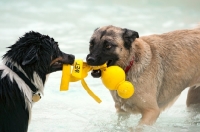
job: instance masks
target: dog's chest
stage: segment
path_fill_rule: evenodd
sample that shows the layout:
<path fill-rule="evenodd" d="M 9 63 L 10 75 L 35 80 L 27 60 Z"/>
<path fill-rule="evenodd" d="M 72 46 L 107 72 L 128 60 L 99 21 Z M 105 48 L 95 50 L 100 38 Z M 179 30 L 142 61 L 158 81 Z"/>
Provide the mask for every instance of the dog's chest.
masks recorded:
<path fill-rule="evenodd" d="M 117 109 L 120 109 L 127 112 L 134 113 L 138 113 L 139 111 L 136 105 L 134 105 L 132 98 L 127 99 L 123 99 L 119 97 L 117 91 L 110 91 L 111 94 L 113 98 L 115 103 L 115 107 L 117 107 Z"/>

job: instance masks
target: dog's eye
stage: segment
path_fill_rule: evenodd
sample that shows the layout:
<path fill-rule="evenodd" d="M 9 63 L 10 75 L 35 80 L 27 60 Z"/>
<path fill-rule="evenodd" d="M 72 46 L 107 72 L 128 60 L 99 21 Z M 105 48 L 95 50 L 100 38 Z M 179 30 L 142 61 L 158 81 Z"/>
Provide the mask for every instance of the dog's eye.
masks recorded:
<path fill-rule="evenodd" d="M 108 42 L 105 42 L 104 45 L 105 49 L 109 50 L 110 49 L 112 48 L 112 44 Z"/>
<path fill-rule="evenodd" d="M 111 49 L 113 45 L 113 44 L 106 40 L 104 42 L 104 48 L 107 50 Z"/>
<path fill-rule="evenodd" d="M 88 43 L 90 43 L 89 47 L 92 48 L 94 45 L 94 40 L 92 40 Z"/>
<path fill-rule="evenodd" d="M 106 49 L 110 49 L 112 46 L 109 44 L 107 44 L 106 47 Z"/>
<path fill-rule="evenodd" d="M 92 43 L 91 42 L 89 46 L 92 47 L 95 45 Z"/>
<path fill-rule="evenodd" d="M 52 59 L 54 59 L 58 57 L 56 52 L 55 51 L 52 57 Z"/>

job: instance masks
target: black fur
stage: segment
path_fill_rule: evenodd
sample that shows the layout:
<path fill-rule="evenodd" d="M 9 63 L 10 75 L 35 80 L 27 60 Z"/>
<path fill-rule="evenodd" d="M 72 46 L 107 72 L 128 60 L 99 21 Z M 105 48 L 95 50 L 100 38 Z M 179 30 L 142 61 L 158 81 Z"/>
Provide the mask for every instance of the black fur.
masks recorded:
<path fill-rule="evenodd" d="M 106 34 L 106 30 L 105 30 L 102 32 L 101 33 L 100 39 L 102 39 L 102 37 Z"/>
<path fill-rule="evenodd" d="M 27 33 L 14 44 L 8 48 L 10 48 L 10 49 L 3 57 L 3 58 L 8 57 L 6 58 L 10 58 L 16 63 L 23 68 L 23 69 L 27 74 L 30 79 L 33 79 L 33 72 L 36 71 L 42 79 L 43 81 L 44 82 L 46 78 L 46 73 L 51 70 L 50 69 L 49 65 L 53 59 L 57 58 L 58 56 L 62 56 L 62 52 L 59 50 L 57 42 L 52 38 L 46 35 L 41 35 L 40 33 L 31 31 L 32 32 Z"/>
<path fill-rule="evenodd" d="M 16 43 L 9 47 L 10 48 L 7 52 L 3 57 L 4 61 L 9 61 L 13 65 L 17 65 L 17 67 L 21 67 L 28 77 L 29 79 L 34 81 L 33 73 L 36 72 L 38 75 L 38 79 L 40 78 L 42 80 L 43 86 L 46 80 L 46 75 L 50 73 L 55 71 L 62 70 L 63 63 L 70 64 L 74 63 L 74 56 L 69 54 L 64 53 L 59 49 L 58 44 L 54 39 L 46 35 L 43 35 L 37 32 L 32 31 L 27 33 L 16 42 Z M 0 132 L 26 132 L 28 129 L 29 111 L 25 102 L 24 94 L 19 88 L 16 80 L 11 81 L 11 77 L 7 74 L 5 77 L 1 78 L 4 69 L 0 69 L 0 127 Z M 54 63 L 58 61 L 60 63 Z"/>
<path fill-rule="evenodd" d="M 28 110 L 25 105 L 25 100 L 23 94 L 18 87 L 18 86 L 15 81 L 13 82 L 12 83 L 9 76 L 5 76 L 7 77 L 2 78 L 0 82 L 0 132 L 26 132 L 28 128 L 29 113 Z M 0 75 L 2 75 L 2 71 L 0 71 Z"/>
<path fill-rule="evenodd" d="M 93 43 L 91 47 L 90 45 L 90 54 L 87 55 L 86 60 L 89 65 L 98 66 L 98 65 L 102 65 L 108 61 L 112 62 L 113 65 L 118 59 L 118 56 L 112 51 L 114 51 L 116 47 L 117 46 L 113 44 L 106 41 L 105 40 L 103 44 L 94 43 L 96 42 L 94 41 L 93 40 L 94 45 Z M 111 48 L 108 48 L 109 47 Z"/>
<path fill-rule="evenodd" d="M 139 36 L 138 32 L 131 30 L 127 29 L 123 29 L 124 31 L 123 35 L 124 43 L 124 47 L 129 50 L 131 48 L 132 44 L 133 41 L 137 38 L 139 38 Z"/>

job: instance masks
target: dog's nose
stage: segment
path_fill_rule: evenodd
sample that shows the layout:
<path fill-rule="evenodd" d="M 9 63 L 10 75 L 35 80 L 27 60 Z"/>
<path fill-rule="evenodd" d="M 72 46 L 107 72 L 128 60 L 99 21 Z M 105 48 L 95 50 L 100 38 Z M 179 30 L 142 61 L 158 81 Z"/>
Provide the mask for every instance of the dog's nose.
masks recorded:
<path fill-rule="evenodd" d="M 90 56 L 87 58 L 87 63 L 91 63 L 95 62 L 95 58 Z"/>
<path fill-rule="evenodd" d="M 75 56 L 71 54 L 69 54 L 68 57 L 69 60 L 74 60 L 75 58 Z"/>
<path fill-rule="evenodd" d="M 68 55 L 69 64 L 73 64 L 75 59 L 75 56 L 71 54 Z"/>

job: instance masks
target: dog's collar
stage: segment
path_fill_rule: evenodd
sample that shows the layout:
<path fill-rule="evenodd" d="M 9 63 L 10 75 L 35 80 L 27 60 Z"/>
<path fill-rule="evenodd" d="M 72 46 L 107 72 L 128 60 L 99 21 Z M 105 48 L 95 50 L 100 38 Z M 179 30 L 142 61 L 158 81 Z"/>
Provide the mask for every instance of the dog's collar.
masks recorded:
<path fill-rule="evenodd" d="M 35 87 L 32 83 L 21 71 L 17 69 L 18 68 L 13 65 L 12 66 L 10 62 L 6 62 L 5 66 L 6 65 L 8 67 L 20 77 L 25 83 L 29 86 L 33 93 L 34 95 L 38 90 L 39 89 Z"/>
<path fill-rule="evenodd" d="M 134 62 L 134 56 L 133 59 L 130 61 L 128 66 L 126 66 L 125 70 L 124 68 L 125 73 L 127 73 L 133 64 Z"/>

